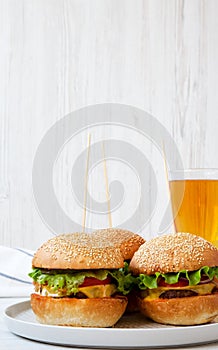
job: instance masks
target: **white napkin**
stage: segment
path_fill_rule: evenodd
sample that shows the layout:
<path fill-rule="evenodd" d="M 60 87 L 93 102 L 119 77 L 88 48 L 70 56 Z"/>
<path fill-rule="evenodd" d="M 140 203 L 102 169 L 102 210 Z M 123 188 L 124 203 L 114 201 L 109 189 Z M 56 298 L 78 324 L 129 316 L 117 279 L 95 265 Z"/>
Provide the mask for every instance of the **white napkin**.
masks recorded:
<path fill-rule="evenodd" d="M 27 297 L 33 292 L 33 288 L 32 279 L 28 275 L 32 268 L 32 260 L 34 252 L 29 250 L 16 248 L 11 248 L 4 246 L 0 246 L 0 297 Z"/>

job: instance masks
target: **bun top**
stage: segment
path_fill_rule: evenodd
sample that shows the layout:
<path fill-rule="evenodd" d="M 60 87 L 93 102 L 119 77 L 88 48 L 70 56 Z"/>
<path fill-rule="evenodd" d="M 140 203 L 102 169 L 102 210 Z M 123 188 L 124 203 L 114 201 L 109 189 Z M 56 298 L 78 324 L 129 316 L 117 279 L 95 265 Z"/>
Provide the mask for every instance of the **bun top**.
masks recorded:
<path fill-rule="evenodd" d="M 117 248 L 110 246 L 106 240 L 99 240 L 94 235 L 85 233 L 72 233 L 70 234 L 64 234 L 54 237 L 43 244 L 36 252 L 33 258 L 32 265 L 35 267 L 50 269 L 89 269 L 112 268 L 119 268 L 124 266 L 124 260 L 121 251 Z"/>
<path fill-rule="evenodd" d="M 105 268 L 110 269 L 116 269 L 124 266 L 124 260 L 131 258 L 133 254 L 144 241 L 141 237 L 128 231 L 112 229 L 106 229 L 104 230 L 98 230 L 91 234 L 85 233 L 77 233 L 63 234 L 52 238 L 43 244 L 36 252 L 33 258 L 32 263 L 33 267 L 52 269 L 101 269 Z"/>
<path fill-rule="evenodd" d="M 142 245 L 134 255 L 130 263 L 130 270 L 135 274 L 143 273 L 146 274 L 151 275 L 157 272 L 163 273 L 176 272 L 184 269 L 185 270 L 193 271 L 205 266 L 213 267 L 214 266 L 218 266 L 218 249 L 209 242 L 198 236 L 188 233 L 177 233 L 175 234 L 166 234 L 152 239 Z"/>
<path fill-rule="evenodd" d="M 94 232 L 93 231 L 93 235 L 94 235 L 101 240 L 102 237 L 107 240 L 109 244 L 119 247 L 123 256 L 124 260 L 130 260 L 133 256 L 133 255 L 138 249 L 145 241 L 141 236 L 137 234 L 127 230 L 114 228 L 110 228 L 106 229 L 101 229 Z"/>

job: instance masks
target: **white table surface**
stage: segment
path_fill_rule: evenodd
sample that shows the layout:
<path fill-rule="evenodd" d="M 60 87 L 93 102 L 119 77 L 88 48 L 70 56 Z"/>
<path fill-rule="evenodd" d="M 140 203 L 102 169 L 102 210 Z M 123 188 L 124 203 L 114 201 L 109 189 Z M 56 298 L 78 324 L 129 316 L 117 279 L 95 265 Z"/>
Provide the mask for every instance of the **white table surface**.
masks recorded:
<path fill-rule="evenodd" d="M 20 350 L 38 350 L 45 349 L 49 350 L 64 349 L 77 349 L 79 348 L 50 345 L 37 342 L 22 338 L 11 333 L 8 329 L 4 321 L 4 310 L 9 306 L 19 302 L 27 300 L 27 298 L 0 298 L 0 349 L 3 350 L 13 349 Z M 175 348 L 177 350 L 205 350 L 209 349 L 218 350 L 218 342 L 214 343 L 196 346 Z M 87 350 L 87 348 L 83 348 L 83 350 Z M 173 350 L 174 348 L 169 348 Z M 163 348 L 166 349 L 168 348 Z"/>

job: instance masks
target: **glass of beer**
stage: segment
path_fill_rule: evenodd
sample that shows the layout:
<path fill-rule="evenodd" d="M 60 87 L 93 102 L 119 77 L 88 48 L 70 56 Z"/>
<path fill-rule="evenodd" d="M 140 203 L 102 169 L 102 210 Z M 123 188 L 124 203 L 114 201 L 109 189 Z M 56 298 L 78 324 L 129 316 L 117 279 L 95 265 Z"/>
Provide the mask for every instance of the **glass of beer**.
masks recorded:
<path fill-rule="evenodd" d="M 204 238 L 213 244 L 218 247 L 218 169 L 188 169 L 186 170 L 177 170 L 169 172 L 169 185 L 172 209 L 174 224 L 176 232 L 187 232 L 202 236 Z"/>

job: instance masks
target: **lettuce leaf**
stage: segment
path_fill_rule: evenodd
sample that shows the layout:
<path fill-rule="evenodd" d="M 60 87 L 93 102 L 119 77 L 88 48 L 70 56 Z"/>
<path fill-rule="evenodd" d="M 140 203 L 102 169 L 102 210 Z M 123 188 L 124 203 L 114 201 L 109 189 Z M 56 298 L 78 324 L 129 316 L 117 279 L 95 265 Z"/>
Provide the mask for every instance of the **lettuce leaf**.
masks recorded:
<path fill-rule="evenodd" d="M 167 284 L 173 284 L 177 283 L 180 277 L 185 277 L 189 281 L 189 285 L 192 286 L 196 285 L 200 282 L 201 278 L 202 275 L 206 275 L 211 281 L 214 277 L 218 277 L 218 267 L 211 267 L 205 266 L 199 269 L 200 270 L 192 271 L 182 270 L 177 273 L 167 273 L 165 274 L 157 272 L 156 273 L 152 275 L 140 274 L 137 279 L 137 282 L 139 289 L 143 290 L 149 288 L 149 289 L 153 289 L 158 287 L 158 279 L 161 275 L 164 279 Z"/>
<path fill-rule="evenodd" d="M 137 283 L 137 278 L 132 275 L 129 271 L 129 266 L 127 262 L 124 263 L 124 268 L 112 271 L 113 270 L 108 270 L 108 273 L 116 280 L 117 284 L 117 290 L 123 294 L 126 295 L 130 292 Z"/>
<path fill-rule="evenodd" d="M 75 294 L 79 291 L 79 287 L 84 281 L 86 277 L 93 277 L 102 280 L 106 279 L 109 274 L 112 277 L 117 287 L 117 291 L 126 296 L 133 288 L 138 286 L 139 289 L 144 290 L 148 288 L 153 289 L 158 287 L 158 278 L 162 276 L 167 284 L 173 284 L 177 283 L 180 277 L 184 277 L 188 279 L 190 285 L 197 285 L 200 281 L 202 275 L 206 275 L 211 281 L 214 277 L 218 277 L 218 267 L 211 267 L 205 266 L 198 270 L 194 271 L 181 270 L 177 273 L 168 273 L 164 274 L 157 272 L 153 275 L 140 274 L 137 278 L 130 273 L 128 263 L 126 262 L 123 268 L 116 270 L 108 270 L 104 269 L 100 270 L 82 270 L 84 271 L 69 270 L 66 274 L 65 270 L 45 270 L 37 268 L 33 268 L 32 272 L 28 274 L 34 281 L 42 285 L 48 285 L 51 290 L 56 291 L 59 289 L 65 289 L 67 295 Z"/>
<path fill-rule="evenodd" d="M 51 290 L 56 291 L 59 289 L 65 289 L 67 295 L 75 294 L 79 291 L 79 286 L 83 283 L 86 277 L 93 277 L 102 280 L 106 279 L 109 274 L 116 282 L 117 287 L 117 291 L 125 295 L 129 293 L 133 286 L 136 282 L 136 278 L 132 276 L 129 272 L 127 262 L 124 267 L 117 270 L 108 270 L 104 269 L 100 270 L 81 270 L 83 271 L 69 270 L 66 274 L 65 270 L 45 270 L 37 268 L 33 268 L 32 272 L 28 274 L 34 281 L 42 285 L 48 285 Z"/>

